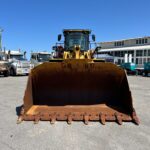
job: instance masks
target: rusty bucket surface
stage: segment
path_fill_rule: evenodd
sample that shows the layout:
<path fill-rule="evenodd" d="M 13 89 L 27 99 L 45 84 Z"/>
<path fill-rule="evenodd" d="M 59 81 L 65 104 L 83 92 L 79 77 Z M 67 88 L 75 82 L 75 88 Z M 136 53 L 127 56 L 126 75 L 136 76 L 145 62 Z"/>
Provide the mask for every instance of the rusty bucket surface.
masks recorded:
<path fill-rule="evenodd" d="M 25 120 L 32 120 L 36 123 L 40 120 L 51 121 L 52 124 L 57 120 L 66 120 L 69 124 L 73 121 L 78 120 L 83 120 L 87 125 L 89 121 L 101 121 L 102 124 L 105 124 L 105 121 L 116 121 L 120 124 L 122 124 L 122 121 L 132 121 L 139 125 L 139 121 L 134 110 L 132 102 L 132 98 L 127 79 L 124 70 L 111 63 L 101 62 L 92 62 L 92 60 L 85 59 L 81 60 L 73 59 L 69 59 L 62 62 L 47 62 L 34 68 L 31 72 L 29 76 L 24 98 L 24 106 L 19 117 L 18 122 Z"/>

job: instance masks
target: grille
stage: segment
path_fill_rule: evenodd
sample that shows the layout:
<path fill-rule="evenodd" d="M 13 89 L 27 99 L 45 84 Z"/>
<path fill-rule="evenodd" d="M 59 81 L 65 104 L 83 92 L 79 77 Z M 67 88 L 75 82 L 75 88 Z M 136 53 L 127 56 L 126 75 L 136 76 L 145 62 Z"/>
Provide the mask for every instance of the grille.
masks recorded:
<path fill-rule="evenodd" d="M 23 68 L 30 68 L 30 64 L 28 63 L 22 63 L 21 66 Z"/>

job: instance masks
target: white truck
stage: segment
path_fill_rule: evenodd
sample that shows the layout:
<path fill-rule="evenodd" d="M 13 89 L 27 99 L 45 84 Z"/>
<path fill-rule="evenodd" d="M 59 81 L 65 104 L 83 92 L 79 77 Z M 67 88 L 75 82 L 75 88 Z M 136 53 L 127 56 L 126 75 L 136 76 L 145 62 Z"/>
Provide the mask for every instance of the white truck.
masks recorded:
<path fill-rule="evenodd" d="M 50 53 L 46 51 L 41 51 L 43 52 L 31 52 L 31 60 L 30 58 L 31 63 L 34 67 L 43 63 L 44 62 L 48 62 L 51 57 L 51 53 Z"/>
<path fill-rule="evenodd" d="M 32 65 L 26 58 L 26 52 L 21 52 L 20 50 L 16 51 L 10 50 L 5 52 L 8 58 L 8 60 L 10 63 L 10 75 L 14 76 L 19 75 L 28 75 L 30 71 L 31 68 L 32 70 Z"/>
<path fill-rule="evenodd" d="M 9 76 L 10 70 L 10 65 L 8 61 L 7 62 L 7 57 L 4 52 L 0 51 L 0 75 L 2 75 L 6 77 Z"/>

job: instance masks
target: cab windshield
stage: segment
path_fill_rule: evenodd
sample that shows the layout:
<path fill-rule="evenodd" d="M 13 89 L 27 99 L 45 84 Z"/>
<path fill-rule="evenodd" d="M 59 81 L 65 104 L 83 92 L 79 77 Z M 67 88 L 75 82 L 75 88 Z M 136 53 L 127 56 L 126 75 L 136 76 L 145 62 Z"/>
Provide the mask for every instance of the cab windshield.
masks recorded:
<path fill-rule="evenodd" d="M 10 59 L 17 60 L 26 60 L 24 57 L 24 55 L 10 55 Z"/>
<path fill-rule="evenodd" d="M 5 56 L 4 55 L 0 55 L 0 61 L 2 61 L 6 60 Z"/>
<path fill-rule="evenodd" d="M 89 48 L 89 43 L 88 45 L 89 39 L 89 35 L 87 33 L 77 32 L 74 32 L 70 33 L 65 33 L 65 49 L 68 50 L 73 50 L 74 46 L 76 45 L 80 45 L 80 47 L 82 51 L 90 49 Z"/>
<path fill-rule="evenodd" d="M 49 61 L 50 57 L 50 54 L 39 54 L 38 59 L 38 60 L 42 62 L 43 61 Z"/>

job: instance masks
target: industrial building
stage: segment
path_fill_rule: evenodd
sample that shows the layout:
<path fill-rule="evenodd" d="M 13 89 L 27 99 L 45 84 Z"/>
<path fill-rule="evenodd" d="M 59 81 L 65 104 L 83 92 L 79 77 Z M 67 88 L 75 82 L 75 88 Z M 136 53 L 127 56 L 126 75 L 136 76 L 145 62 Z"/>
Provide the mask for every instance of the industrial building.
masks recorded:
<path fill-rule="evenodd" d="M 114 57 L 115 57 L 115 63 L 118 64 L 124 63 L 126 61 L 131 62 L 136 64 L 138 68 L 143 68 L 144 63 L 146 62 L 150 62 L 150 36 L 147 36 L 143 37 L 135 38 L 120 40 L 118 40 L 106 42 L 102 42 L 98 43 L 98 46 L 101 47 L 98 51 L 98 54 L 108 54 Z"/>

